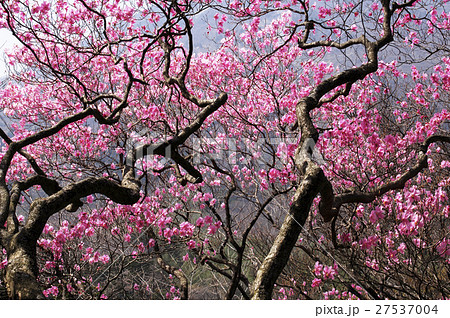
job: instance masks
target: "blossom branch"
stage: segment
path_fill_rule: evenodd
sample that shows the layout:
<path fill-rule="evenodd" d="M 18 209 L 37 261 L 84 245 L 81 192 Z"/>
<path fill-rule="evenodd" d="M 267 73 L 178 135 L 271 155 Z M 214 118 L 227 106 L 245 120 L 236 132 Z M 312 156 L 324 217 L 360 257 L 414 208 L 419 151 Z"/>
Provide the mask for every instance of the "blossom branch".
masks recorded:
<path fill-rule="evenodd" d="M 337 215 L 341 206 L 344 204 L 353 203 L 371 203 L 377 198 L 390 191 L 404 188 L 406 182 L 417 176 L 420 172 L 428 166 L 427 162 L 428 158 L 426 154 L 428 148 L 432 143 L 439 142 L 443 142 L 450 143 L 450 136 L 438 135 L 434 135 L 429 137 L 419 146 L 420 150 L 416 164 L 407 171 L 403 173 L 400 177 L 393 181 L 387 183 L 378 187 L 372 191 L 368 192 L 353 191 L 336 195 L 333 205 L 333 213 Z"/>
<path fill-rule="evenodd" d="M 130 205 L 136 203 L 140 197 L 140 184 L 130 173 L 124 176 L 121 184 L 106 178 L 99 178 L 91 177 L 75 183 L 70 184 L 46 198 L 34 200 L 31 205 L 28 219 L 24 227 L 24 231 L 30 239 L 37 240 L 42 232 L 44 226 L 50 216 L 80 199 L 89 195 L 97 193 L 102 194 L 117 203 Z"/>

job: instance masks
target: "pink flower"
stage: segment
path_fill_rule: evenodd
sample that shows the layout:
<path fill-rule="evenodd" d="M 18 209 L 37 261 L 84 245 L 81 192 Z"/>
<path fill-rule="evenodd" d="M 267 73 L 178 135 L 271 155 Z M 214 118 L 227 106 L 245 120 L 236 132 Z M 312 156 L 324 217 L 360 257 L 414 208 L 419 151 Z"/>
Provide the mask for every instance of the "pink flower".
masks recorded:
<path fill-rule="evenodd" d="M 214 221 L 213 220 L 211 216 L 205 216 L 204 219 L 204 223 L 206 224 L 210 224 Z"/>
<path fill-rule="evenodd" d="M 187 242 L 188 249 L 192 249 L 196 247 L 196 242 L 193 240 L 189 240 L 191 241 Z"/>
<path fill-rule="evenodd" d="M 195 229 L 194 225 L 193 225 L 188 222 L 182 222 L 179 227 L 180 227 L 180 235 L 181 237 L 188 236 L 192 236 L 193 234 L 194 229 Z"/>
<path fill-rule="evenodd" d="M 99 253 L 97 252 L 95 252 L 93 256 L 89 259 L 89 263 L 91 264 L 96 263 L 99 261 Z"/>
<path fill-rule="evenodd" d="M 52 295 L 53 296 L 55 297 L 58 296 L 59 292 L 58 287 L 54 286 L 51 287 L 43 291 L 44 296 L 47 298 Z"/>
<path fill-rule="evenodd" d="M 377 271 L 379 270 L 379 266 L 377 261 L 378 260 L 374 259 L 373 260 L 367 259 L 365 263 L 368 267 L 373 269 Z"/>
<path fill-rule="evenodd" d="M 326 279 L 330 279 L 332 280 L 334 279 L 336 274 L 336 270 L 333 268 L 329 266 L 325 266 L 323 270 L 323 277 L 326 281 Z"/>
<path fill-rule="evenodd" d="M 46 234 L 53 232 L 54 229 L 53 226 L 46 224 L 45 224 L 44 228 L 43 233 Z"/>
<path fill-rule="evenodd" d="M 145 250 L 144 244 L 141 242 L 140 242 L 137 247 L 139 251 L 139 252 L 143 253 Z"/>
<path fill-rule="evenodd" d="M 322 282 L 322 280 L 318 278 L 314 278 L 312 281 L 311 287 L 315 287 L 319 286 Z"/>
<path fill-rule="evenodd" d="M 89 227 L 89 228 L 85 230 L 85 235 L 88 236 L 93 236 L 95 234 L 95 230 L 91 227 Z"/>
<path fill-rule="evenodd" d="M 91 204 L 92 202 L 93 204 L 94 198 L 94 196 L 90 195 L 89 196 L 88 195 L 86 199 L 87 203 Z"/>
<path fill-rule="evenodd" d="M 117 154 L 125 154 L 125 150 L 123 148 L 119 147 L 118 146 L 115 150 Z"/>
<path fill-rule="evenodd" d="M 218 228 L 216 226 L 212 225 L 211 225 L 208 227 L 207 234 L 212 235 L 214 235 L 217 231 Z"/>
<path fill-rule="evenodd" d="M 339 238 L 340 238 L 342 242 L 351 242 L 351 233 L 341 233 L 343 234 L 339 234 L 338 237 Z"/>
<path fill-rule="evenodd" d="M 1 261 L 0 264 L 0 269 L 2 269 L 6 267 L 7 263 L 7 259 L 5 259 Z"/>
<path fill-rule="evenodd" d="M 55 262 L 51 261 L 47 261 L 45 264 L 45 268 L 48 269 L 55 268 Z"/>
<path fill-rule="evenodd" d="M 287 158 L 288 156 L 288 146 L 283 142 L 281 142 L 278 146 L 276 154 L 279 158 Z"/>
<path fill-rule="evenodd" d="M 219 221 L 218 221 L 213 225 L 211 224 L 208 228 L 207 233 L 211 235 L 214 235 L 220 227 L 223 224 Z"/>
<path fill-rule="evenodd" d="M 199 217 L 196 222 L 196 226 L 199 227 L 203 227 L 205 223 L 203 218 L 201 217 Z"/>
<path fill-rule="evenodd" d="M 172 236 L 174 235 L 172 234 L 174 234 L 172 229 L 168 228 L 166 228 L 165 230 L 164 228 L 163 235 L 166 239 L 170 241 Z"/>
<path fill-rule="evenodd" d="M 444 239 L 437 245 L 436 250 L 438 251 L 439 255 L 443 257 L 447 257 L 450 256 L 450 239 Z"/>
<path fill-rule="evenodd" d="M 62 231 L 58 231 L 55 236 L 56 241 L 61 244 L 64 244 L 65 243 L 67 238 L 66 239 L 66 234 Z"/>
<path fill-rule="evenodd" d="M 356 216 L 361 218 L 364 214 L 365 209 L 363 205 L 359 205 L 356 210 Z"/>
<path fill-rule="evenodd" d="M 110 257 L 109 256 L 105 254 L 106 255 L 103 255 L 99 257 L 99 261 L 100 261 L 104 264 L 108 263 L 110 261 Z"/>
<path fill-rule="evenodd" d="M 317 261 L 314 266 L 314 270 L 313 271 L 314 275 L 319 276 L 320 276 L 323 269 L 323 265 L 321 264 Z"/>
<path fill-rule="evenodd" d="M 273 183 L 275 182 L 278 177 L 279 179 L 280 173 L 280 171 L 276 169 L 274 169 L 272 168 L 269 172 L 269 182 Z"/>
<path fill-rule="evenodd" d="M 377 222 L 379 219 L 383 219 L 384 217 L 384 213 L 380 207 L 378 205 L 371 213 L 369 217 L 370 221 L 373 223 Z"/>
<path fill-rule="evenodd" d="M 119 235 L 120 231 L 119 228 L 115 227 L 111 229 L 111 234 L 114 235 Z"/>
<path fill-rule="evenodd" d="M 404 254 L 406 249 L 406 245 L 405 243 L 401 243 L 397 249 L 398 252 L 402 254 Z"/>
<path fill-rule="evenodd" d="M 395 138 L 391 135 L 386 135 L 384 139 L 387 144 L 389 144 L 394 145 L 396 142 Z"/>

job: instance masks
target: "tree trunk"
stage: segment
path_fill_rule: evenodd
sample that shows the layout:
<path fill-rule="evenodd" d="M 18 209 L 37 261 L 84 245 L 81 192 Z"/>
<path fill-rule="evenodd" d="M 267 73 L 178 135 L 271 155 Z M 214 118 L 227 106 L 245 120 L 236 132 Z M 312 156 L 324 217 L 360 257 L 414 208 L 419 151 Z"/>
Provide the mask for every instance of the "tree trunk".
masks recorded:
<path fill-rule="evenodd" d="M 9 299 L 8 296 L 7 292 L 6 287 L 2 286 L 0 286 L 0 300 L 7 300 Z"/>
<path fill-rule="evenodd" d="M 256 278 L 253 284 L 253 295 L 252 299 L 272 299 L 273 288 L 275 283 L 289 259 L 291 253 L 297 241 L 299 235 L 307 219 L 313 201 L 320 190 L 323 172 L 316 164 L 310 162 L 305 172 L 305 174 L 294 196 L 294 199 L 289 212 L 275 240 L 269 253 L 258 270 Z"/>
<path fill-rule="evenodd" d="M 41 291 L 37 279 L 36 248 L 35 240 L 27 240 L 21 232 L 13 236 L 6 247 L 7 253 L 8 263 L 5 269 L 5 281 L 9 299 L 37 299 L 42 298 Z"/>

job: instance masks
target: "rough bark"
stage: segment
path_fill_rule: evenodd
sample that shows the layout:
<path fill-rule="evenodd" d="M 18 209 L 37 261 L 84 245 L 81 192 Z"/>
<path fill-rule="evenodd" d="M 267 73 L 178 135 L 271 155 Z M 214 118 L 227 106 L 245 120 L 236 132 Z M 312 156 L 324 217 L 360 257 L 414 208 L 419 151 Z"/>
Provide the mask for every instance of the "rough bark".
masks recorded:
<path fill-rule="evenodd" d="M 321 169 L 316 165 L 312 163 L 307 167 L 305 175 L 296 192 L 289 213 L 286 217 L 269 253 L 259 269 L 255 280 L 253 284 L 253 295 L 252 299 L 271 299 L 274 285 L 289 259 L 292 250 L 304 225 L 309 214 L 309 211 L 313 201 L 319 191 L 320 184 L 324 177 Z"/>
<path fill-rule="evenodd" d="M 6 287 L 2 286 L 0 286 L 0 300 L 7 300 L 9 299 L 8 296 Z"/>
<path fill-rule="evenodd" d="M 20 232 L 11 237 L 8 241 L 6 247 L 8 259 L 8 264 L 5 270 L 5 278 L 7 293 L 9 299 L 42 299 L 41 289 L 36 278 L 37 278 L 36 249 L 36 241 L 32 240 L 22 233 Z"/>

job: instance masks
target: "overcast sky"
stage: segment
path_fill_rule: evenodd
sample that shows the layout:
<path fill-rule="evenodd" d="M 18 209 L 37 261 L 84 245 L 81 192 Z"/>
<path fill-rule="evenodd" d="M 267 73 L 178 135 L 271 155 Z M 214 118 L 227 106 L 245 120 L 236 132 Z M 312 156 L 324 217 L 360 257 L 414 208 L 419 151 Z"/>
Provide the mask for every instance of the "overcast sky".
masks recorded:
<path fill-rule="evenodd" d="M 0 78 L 6 76 L 5 60 L 5 56 L 4 53 L 5 49 L 9 49 L 13 47 L 15 43 L 19 43 L 13 37 L 9 31 L 5 29 L 0 29 Z"/>

